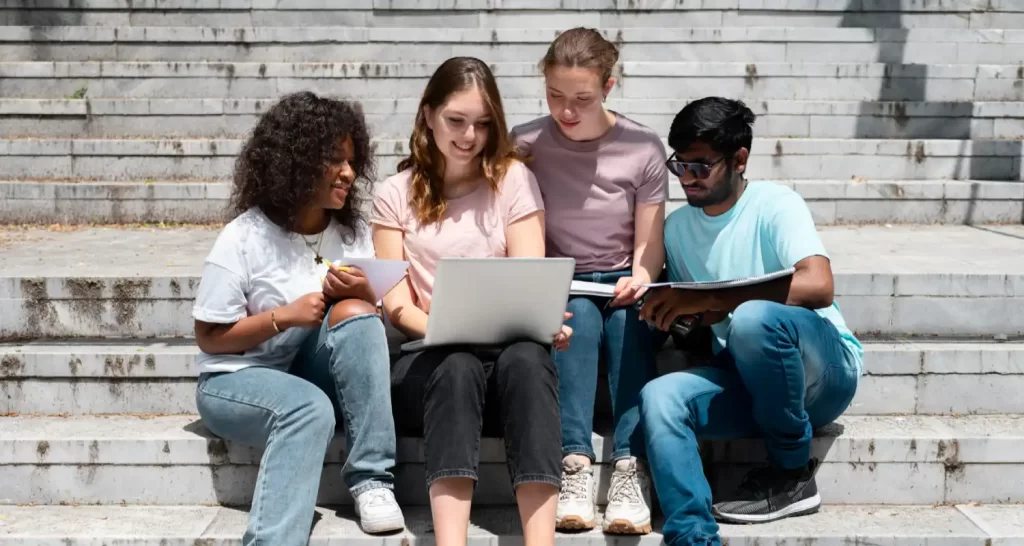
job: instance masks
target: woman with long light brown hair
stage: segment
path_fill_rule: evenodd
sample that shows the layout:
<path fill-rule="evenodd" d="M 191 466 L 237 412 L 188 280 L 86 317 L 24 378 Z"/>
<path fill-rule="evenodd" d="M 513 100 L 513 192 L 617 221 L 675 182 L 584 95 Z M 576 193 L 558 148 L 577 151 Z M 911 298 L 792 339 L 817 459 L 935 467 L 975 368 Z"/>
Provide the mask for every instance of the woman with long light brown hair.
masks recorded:
<path fill-rule="evenodd" d="M 540 192 L 532 173 L 517 159 L 508 135 L 497 84 L 486 64 L 476 58 L 458 57 L 444 62 L 430 78 L 420 104 L 410 142 L 410 156 L 399 164 L 399 173 L 384 181 L 375 199 L 371 222 L 377 258 L 409 260 L 409 275 L 384 298 L 384 308 L 391 322 L 409 338 L 424 338 L 430 309 L 434 271 L 442 257 L 544 257 L 544 213 Z M 460 546 L 466 543 L 472 494 L 478 477 L 480 435 L 504 437 L 508 467 L 520 511 L 526 546 L 553 546 L 555 513 L 561 474 L 561 446 L 557 376 L 549 347 L 535 342 L 517 342 L 496 349 L 467 346 L 435 348 L 403 354 L 392 369 L 392 395 L 396 425 L 401 434 L 423 434 L 425 439 L 426 475 L 437 543 L 443 546 Z M 566 348 L 572 331 L 565 327 L 551 343 L 557 350 Z"/>

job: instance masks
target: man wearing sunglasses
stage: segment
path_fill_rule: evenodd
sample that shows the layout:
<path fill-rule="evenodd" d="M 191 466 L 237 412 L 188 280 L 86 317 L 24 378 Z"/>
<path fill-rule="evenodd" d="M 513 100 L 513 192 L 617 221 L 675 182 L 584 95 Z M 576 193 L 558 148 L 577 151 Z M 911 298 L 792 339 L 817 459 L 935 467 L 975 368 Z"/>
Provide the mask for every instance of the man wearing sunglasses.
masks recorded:
<path fill-rule="evenodd" d="M 666 331 L 681 317 L 699 316 L 703 325 L 711 325 L 715 355 L 708 365 L 664 376 L 648 384 L 642 392 L 640 412 L 653 479 L 666 520 L 663 537 L 668 545 L 720 544 L 716 520 L 741 523 L 764 522 L 818 511 L 820 501 L 813 475 L 817 464 L 811 458 L 812 430 L 835 420 L 851 404 L 862 368 L 863 348 L 847 327 L 833 296 L 833 279 L 829 260 L 807 206 L 799 194 L 782 185 L 746 180 L 755 116 L 742 102 L 712 96 L 689 104 L 673 119 L 668 142 L 674 152 L 666 163 L 684 189 L 689 204 L 669 215 L 664 230 L 669 281 L 728 281 L 795 268 L 793 276 L 753 286 L 704 291 L 664 288 L 653 290 L 642 304 L 642 318 Z M 697 440 L 734 438 L 763 437 L 769 465 L 748 472 L 736 496 L 712 502 L 711 488 L 703 474 Z"/>

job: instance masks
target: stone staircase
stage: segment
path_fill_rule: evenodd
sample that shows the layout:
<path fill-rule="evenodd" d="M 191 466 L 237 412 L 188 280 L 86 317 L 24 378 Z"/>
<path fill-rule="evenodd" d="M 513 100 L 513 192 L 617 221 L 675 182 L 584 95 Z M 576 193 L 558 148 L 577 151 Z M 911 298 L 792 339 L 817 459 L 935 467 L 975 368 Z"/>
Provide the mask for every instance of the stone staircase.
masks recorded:
<path fill-rule="evenodd" d="M 191 307 L 205 255 L 224 219 L 233 158 L 257 118 L 282 93 L 304 89 L 360 100 L 376 137 L 379 174 L 392 173 L 404 147 L 420 92 L 437 63 L 452 55 L 475 55 L 493 64 L 512 125 L 546 112 L 537 62 L 557 30 L 578 25 L 598 26 L 622 46 L 622 63 L 609 105 L 666 135 L 672 117 L 687 101 L 713 93 L 745 99 L 758 115 L 750 168 L 756 177 L 786 183 L 806 197 L 834 262 L 837 298 L 851 327 L 866 342 L 865 374 L 852 407 L 837 424 L 818 431 L 813 451 L 825 460 L 818 477 L 826 507 L 817 515 L 758 526 L 723 526 L 730 545 L 973 545 L 1024 545 L 1024 268 L 1024 0 L 35 0 L 0 0 L 0 224 L 0 307 L 0 546 L 129 544 L 143 546 L 238 544 L 261 452 L 213 438 L 195 414 Z M 360 534 L 338 473 L 345 454 L 340 438 L 328 450 L 312 544 L 433 542 L 423 480 L 421 439 L 401 438 L 397 491 L 408 512 L 408 530 L 389 537 Z M 470 537 L 471 546 L 522 542 L 499 439 L 482 442 L 481 479 Z M 757 440 L 706 443 L 706 471 L 717 490 L 727 489 L 764 454 Z M 559 544 L 660 543 L 659 533 L 627 540 L 590 533 L 557 535 Z M 601 493 L 608 487 L 608 434 L 596 433 Z M 667 350 L 659 362 L 663 372 L 680 368 L 683 357 Z M 671 208 L 682 206 L 685 197 L 673 187 Z"/>

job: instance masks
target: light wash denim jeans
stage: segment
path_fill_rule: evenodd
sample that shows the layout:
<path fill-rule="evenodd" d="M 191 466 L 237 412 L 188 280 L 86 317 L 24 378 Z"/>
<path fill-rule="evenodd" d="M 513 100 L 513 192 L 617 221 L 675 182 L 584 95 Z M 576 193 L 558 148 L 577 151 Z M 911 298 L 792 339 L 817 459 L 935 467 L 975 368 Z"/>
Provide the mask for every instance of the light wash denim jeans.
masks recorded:
<path fill-rule="evenodd" d="M 642 451 L 642 435 L 634 435 L 637 426 L 639 394 L 645 384 L 656 376 L 655 353 L 651 329 L 647 323 L 641 320 L 634 306 L 607 308 L 608 298 L 571 297 L 566 310 L 574 314 L 566 323 L 574 330 L 571 344 L 566 351 L 553 351 L 552 356 L 559 374 L 559 394 L 561 417 L 563 455 L 580 454 L 595 459 L 592 438 L 599 361 L 603 358 L 607 367 L 613 417 L 613 460 L 628 457 L 638 449 Z M 610 272 L 581 273 L 574 276 L 576 280 L 614 285 L 621 278 L 632 273 L 627 270 Z"/>
<path fill-rule="evenodd" d="M 763 301 L 750 301 L 735 309 L 726 340 L 727 348 L 716 355 L 711 365 L 674 373 L 656 379 L 642 390 L 640 407 L 641 427 L 657 495 L 665 516 L 664 541 L 669 546 L 720 545 L 719 529 L 712 515 L 712 493 L 704 474 L 697 441 L 707 439 L 763 438 L 771 463 L 787 469 L 804 467 L 810 460 L 812 431 L 837 419 L 853 400 L 858 382 L 858 369 L 854 356 L 846 349 L 835 326 L 812 310 Z"/>
<path fill-rule="evenodd" d="M 197 405 L 205 426 L 219 437 L 244 444 L 265 447 L 254 492 L 248 525 L 242 543 L 246 546 L 302 546 L 308 542 L 327 447 L 335 431 L 336 414 L 345 419 L 348 456 L 341 473 L 353 496 L 371 488 L 392 487 L 393 477 L 389 470 L 395 465 L 396 439 L 390 399 L 390 362 L 383 323 L 377 315 L 359 315 L 328 328 L 326 317 L 319 331 L 311 332 L 288 372 L 266 367 L 249 367 L 233 373 L 203 374 L 197 388 Z"/>

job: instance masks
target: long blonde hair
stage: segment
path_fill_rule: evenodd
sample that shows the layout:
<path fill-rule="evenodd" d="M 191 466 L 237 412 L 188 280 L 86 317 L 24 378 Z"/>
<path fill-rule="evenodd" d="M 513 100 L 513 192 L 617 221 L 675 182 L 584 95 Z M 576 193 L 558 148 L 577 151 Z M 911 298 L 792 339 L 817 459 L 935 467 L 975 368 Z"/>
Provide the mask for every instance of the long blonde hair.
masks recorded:
<path fill-rule="evenodd" d="M 409 141 L 410 155 L 398 164 L 398 171 L 412 170 L 410 202 L 420 223 L 425 225 L 439 222 L 446 212 L 447 202 L 444 196 L 443 174 L 445 169 L 444 157 L 440 152 L 426 121 L 426 110 L 438 111 L 453 94 L 475 88 L 480 90 L 491 116 L 487 143 L 481 154 L 483 175 L 492 189 L 496 192 L 509 167 L 518 155 L 509 139 L 504 112 L 496 81 L 489 67 L 479 59 L 471 57 L 454 57 L 444 62 L 433 74 L 428 82 L 418 108 L 412 134 Z"/>

